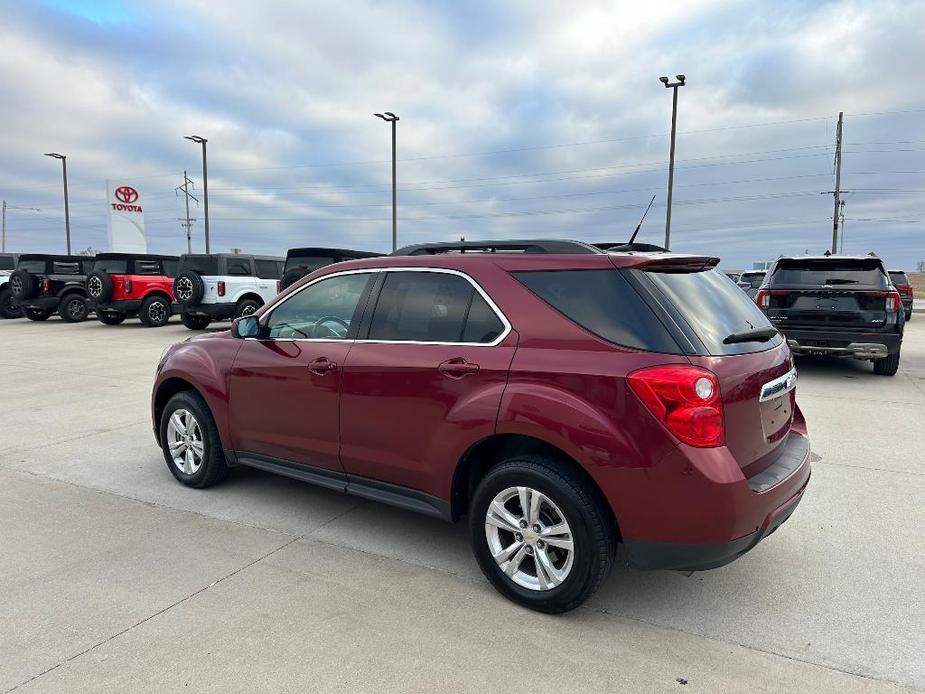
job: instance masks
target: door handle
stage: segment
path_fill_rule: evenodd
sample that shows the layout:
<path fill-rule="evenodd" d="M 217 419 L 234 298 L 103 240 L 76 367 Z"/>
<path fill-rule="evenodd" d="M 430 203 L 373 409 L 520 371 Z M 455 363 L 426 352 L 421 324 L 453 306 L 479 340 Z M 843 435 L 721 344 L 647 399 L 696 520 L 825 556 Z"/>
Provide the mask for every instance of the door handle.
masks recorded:
<path fill-rule="evenodd" d="M 313 373 L 321 376 L 325 375 L 329 372 L 337 369 L 337 363 L 330 361 L 325 357 L 321 357 L 314 360 L 308 364 L 308 369 Z"/>
<path fill-rule="evenodd" d="M 466 361 L 463 357 L 458 357 L 442 362 L 437 368 L 442 374 L 451 378 L 460 379 L 468 375 L 478 373 L 480 369 L 479 365 Z"/>

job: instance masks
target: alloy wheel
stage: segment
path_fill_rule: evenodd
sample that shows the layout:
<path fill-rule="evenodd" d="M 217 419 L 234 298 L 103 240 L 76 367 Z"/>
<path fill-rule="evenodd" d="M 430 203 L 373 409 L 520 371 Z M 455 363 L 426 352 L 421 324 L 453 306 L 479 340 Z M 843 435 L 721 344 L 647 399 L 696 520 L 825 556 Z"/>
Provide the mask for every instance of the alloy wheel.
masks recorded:
<path fill-rule="evenodd" d="M 76 319 L 83 317 L 86 313 L 86 306 L 82 300 L 74 299 L 67 304 L 67 312 L 70 317 Z"/>
<path fill-rule="evenodd" d="M 574 544 L 571 530 L 564 514 L 549 497 L 531 487 L 510 487 L 497 494 L 488 507 L 484 525 L 489 549 L 499 568 L 515 583 L 530 590 L 547 591 L 561 585 L 570 573 L 574 558 Z"/>
<path fill-rule="evenodd" d="M 148 307 L 148 318 L 154 323 L 159 323 L 163 321 L 167 318 L 167 309 L 164 303 L 160 301 L 155 301 Z"/>
<path fill-rule="evenodd" d="M 188 300 L 192 297 L 193 291 L 193 285 L 191 280 L 186 277 L 182 277 L 177 280 L 176 287 L 176 295 L 179 300 L 184 301 Z"/>
<path fill-rule="evenodd" d="M 177 409 L 171 414 L 167 428 L 167 443 L 170 456 L 173 462 L 180 471 L 187 475 L 196 474 L 202 465 L 204 457 L 204 447 L 202 431 L 194 415 L 186 409 Z"/>
<path fill-rule="evenodd" d="M 98 297 L 102 295 L 103 288 L 101 279 L 95 276 L 91 276 L 88 281 L 88 286 L 87 290 L 89 295 L 93 297 Z"/>
<path fill-rule="evenodd" d="M 18 296 L 23 293 L 23 283 L 20 277 L 16 276 L 13 276 L 10 281 L 10 288 L 12 294 Z"/>

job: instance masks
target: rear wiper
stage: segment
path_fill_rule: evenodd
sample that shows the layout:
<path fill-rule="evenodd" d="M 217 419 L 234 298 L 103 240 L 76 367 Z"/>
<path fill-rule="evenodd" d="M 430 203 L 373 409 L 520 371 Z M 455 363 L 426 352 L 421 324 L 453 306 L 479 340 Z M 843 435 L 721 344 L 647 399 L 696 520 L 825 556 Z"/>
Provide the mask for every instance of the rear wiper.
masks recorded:
<path fill-rule="evenodd" d="M 856 284 L 859 282 L 856 280 L 840 278 L 831 278 L 825 280 L 824 285 L 849 284 Z"/>
<path fill-rule="evenodd" d="M 767 342 L 779 333 L 775 328 L 769 327 L 765 328 L 755 329 L 733 333 L 724 338 L 723 344 L 729 344 L 749 342 Z"/>

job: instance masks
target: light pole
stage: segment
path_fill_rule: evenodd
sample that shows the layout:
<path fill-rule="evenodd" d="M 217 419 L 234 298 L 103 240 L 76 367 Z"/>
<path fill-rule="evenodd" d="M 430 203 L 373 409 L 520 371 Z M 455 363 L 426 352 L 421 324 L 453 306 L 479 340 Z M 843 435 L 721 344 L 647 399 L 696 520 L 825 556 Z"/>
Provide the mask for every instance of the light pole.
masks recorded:
<path fill-rule="evenodd" d="M 663 76 L 659 78 L 666 88 L 673 88 L 673 94 L 672 119 L 671 126 L 670 155 L 667 201 L 666 224 L 665 231 L 665 241 L 664 245 L 666 249 L 670 249 L 670 234 L 672 203 L 673 178 L 675 151 L 676 129 L 678 94 L 678 88 L 685 85 L 686 79 L 685 75 L 679 73 L 676 77 L 677 82 L 669 82 L 668 76 Z"/>
<path fill-rule="evenodd" d="M 400 118 L 392 112 L 387 111 L 383 113 L 375 113 L 374 115 L 391 124 L 392 170 L 392 247 L 393 253 L 397 248 L 397 204 L 396 169 L 396 125 Z"/>
<path fill-rule="evenodd" d="M 188 140 L 201 144 L 202 150 L 203 191 L 204 222 L 205 240 L 205 249 L 206 255 L 210 253 L 209 211 L 208 200 L 207 167 L 207 156 L 206 147 L 207 139 L 196 135 L 184 136 Z"/>
<path fill-rule="evenodd" d="M 71 255 L 71 242 L 69 220 L 69 211 L 68 188 L 67 179 L 66 156 L 59 153 L 51 152 L 53 153 L 45 153 L 46 156 L 61 160 L 63 172 L 63 189 L 64 197 L 65 219 L 66 241 L 66 247 L 67 255 Z"/>

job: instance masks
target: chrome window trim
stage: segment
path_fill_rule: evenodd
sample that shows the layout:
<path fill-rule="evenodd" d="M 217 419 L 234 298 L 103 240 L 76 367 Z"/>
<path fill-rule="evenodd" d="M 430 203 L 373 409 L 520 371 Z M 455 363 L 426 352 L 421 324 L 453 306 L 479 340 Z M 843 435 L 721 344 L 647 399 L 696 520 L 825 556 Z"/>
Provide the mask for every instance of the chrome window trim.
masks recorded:
<path fill-rule="evenodd" d="M 322 338 L 298 338 L 292 339 L 270 338 L 261 339 L 249 337 L 244 340 L 292 342 L 305 342 L 342 344 L 346 343 L 365 344 L 429 345 L 438 346 L 494 347 L 504 341 L 512 330 L 512 326 L 506 316 L 483 288 L 470 275 L 454 269 L 429 267 L 381 267 L 339 271 L 315 279 L 301 287 L 273 308 L 261 321 L 266 324 L 278 308 L 309 287 L 328 279 L 341 276 L 359 274 L 372 274 L 396 272 L 426 272 L 455 275 L 467 280 L 485 301 L 503 325 L 503 330 L 496 339 L 489 343 L 473 342 L 453 342 L 398 340 L 354 339 L 355 340 Z"/>
<path fill-rule="evenodd" d="M 796 386 L 798 378 L 796 369 L 795 367 L 783 375 L 768 382 L 762 386 L 760 395 L 759 402 L 764 402 L 773 399 L 793 390 Z"/>

